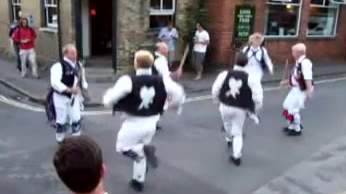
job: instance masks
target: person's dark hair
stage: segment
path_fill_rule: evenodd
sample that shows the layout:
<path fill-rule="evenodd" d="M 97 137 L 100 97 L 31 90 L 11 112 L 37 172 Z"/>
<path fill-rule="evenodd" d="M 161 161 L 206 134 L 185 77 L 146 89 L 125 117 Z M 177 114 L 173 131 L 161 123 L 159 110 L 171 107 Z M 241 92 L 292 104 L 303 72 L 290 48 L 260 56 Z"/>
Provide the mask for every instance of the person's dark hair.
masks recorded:
<path fill-rule="evenodd" d="M 29 26 L 29 22 L 28 18 L 24 17 L 20 19 L 20 27 L 23 27 L 23 21 L 26 21 L 27 25 L 28 26 Z"/>
<path fill-rule="evenodd" d="M 100 148 L 96 142 L 89 137 L 83 135 L 78 137 L 70 137 L 66 138 L 62 144 L 56 152 L 54 156 L 53 163 L 57 173 L 62 182 L 73 192 L 78 193 L 89 193 L 95 190 L 100 182 L 102 176 L 103 160 L 102 152 Z"/>
<path fill-rule="evenodd" d="M 238 52 L 236 55 L 235 62 L 236 65 L 243 67 L 248 63 L 248 59 L 246 54 L 242 52 Z"/>

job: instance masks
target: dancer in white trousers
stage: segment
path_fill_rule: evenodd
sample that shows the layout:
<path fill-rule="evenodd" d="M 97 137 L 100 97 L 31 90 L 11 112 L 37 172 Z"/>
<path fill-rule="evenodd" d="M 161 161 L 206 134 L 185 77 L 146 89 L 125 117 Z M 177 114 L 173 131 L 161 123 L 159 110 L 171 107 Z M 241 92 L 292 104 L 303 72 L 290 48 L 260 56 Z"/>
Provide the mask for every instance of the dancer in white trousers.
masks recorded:
<path fill-rule="evenodd" d="M 184 101 L 185 97 L 183 88 L 170 79 L 156 75 L 152 75 L 151 69 L 154 58 L 150 52 L 146 51 L 138 51 L 135 56 L 135 65 L 136 75 L 125 75 L 119 78 L 113 88 L 108 89 L 103 98 L 103 103 L 108 106 L 114 105 L 113 109 L 126 113 L 125 119 L 122 124 L 120 131 L 119 129 L 116 145 L 116 151 L 133 160 L 133 174 L 130 186 L 137 191 L 142 191 L 143 189 L 146 176 L 147 165 L 147 161 L 150 166 L 154 168 L 158 167 L 158 161 L 155 152 L 155 147 L 150 144 L 156 130 L 156 124 L 160 117 L 160 113 L 162 112 L 168 95 L 171 97 L 169 108 L 179 108 Z"/>
<path fill-rule="evenodd" d="M 254 79 L 245 71 L 244 67 L 247 63 L 247 56 L 241 52 L 236 54 L 236 63 L 233 69 L 221 72 L 216 79 L 212 87 L 212 94 L 214 101 L 220 103 L 219 108 L 227 136 L 229 141 L 232 141 L 233 145 L 233 153 L 230 159 L 237 166 L 241 164 L 241 160 L 243 143 L 243 126 L 248 114 L 255 115 L 259 111 L 262 106 L 263 94 L 263 90 L 259 83 Z"/>
<path fill-rule="evenodd" d="M 164 42 L 158 42 L 155 46 L 155 50 L 156 50 L 154 54 L 154 63 L 152 67 L 152 74 L 154 75 L 158 75 L 166 78 L 179 79 L 182 73 L 180 69 L 179 69 L 175 72 L 171 72 L 169 69 L 169 64 L 167 58 L 167 56 L 169 52 L 168 45 Z M 156 127 L 157 130 L 161 130 L 162 128 L 158 123 Z M 163 115 L 163 112 L 162 111 L 161 116 Z"/>
<path fill-rule="evenodd" d="M 77 51 L 74 45 L 68 44 L 63 48 L 63 52 L 64 56 L 63 60 L 54 64 L 51 68 L 50 73 L 50 79 L 53 95 L 52 94 L 56 116 L 56 140 L 59 144 L 64 140 L 68 125 L 71 119 L 72 123 L 72 135 L 81 135 L 81 113 L 80 115 L 81 107 L 80 97 L 81 93 L 81 87 L 87 89 L 88 85 L 86 81 L 85 76 L 81 76 L 79 64 L 77 60 Z M 81 80 L 82 84 L 79 84 Z"/>
<path fill-rule="evenodd" d="M 287 80 L 282 81 L 281 85 L 290 85 L 291 89 L 283 103 L 284 112 L 282 113 L 288 122 L 288 127 L 283 128 L 285 133 L 290 136 L 296 136 L 302 134 L 302 126 L 301 121 L 300 110 L 305 107 L 305 101 L 311 98 L 313 94 L 313 66 L 310 60 L 306 56 L 306 46 L 302 43 L 298 43 L 292 47 L 292 54 L 295 60 L 295 64 L 291 73 Z"/>
<path fill-rule="evenodd" d="M 267 50 L 263 45 L 264 40 L 264 36 L 262 34 L 258 33 L 253 33 L 249 38 L 249 46 L 247 46 L 243 48 L 243 52 L 247 55 L 248 59 L 248 63 L 245 67 L 245 70 L 255 79 L 257 78 L 258 83 L 259 81 L 260 83 L 262 79 L 265 72 L 269 72 L 271 75 L 274 73 L 273 64 L 270 58 Z"/>

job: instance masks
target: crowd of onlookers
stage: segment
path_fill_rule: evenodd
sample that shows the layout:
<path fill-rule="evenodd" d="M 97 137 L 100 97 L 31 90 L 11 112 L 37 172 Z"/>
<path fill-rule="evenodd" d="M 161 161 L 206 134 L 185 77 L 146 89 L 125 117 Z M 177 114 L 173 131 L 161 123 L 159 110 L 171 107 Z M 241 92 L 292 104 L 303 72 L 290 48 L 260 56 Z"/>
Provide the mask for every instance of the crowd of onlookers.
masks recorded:
<path fill-rule="evenodd" d="M 209 34 L 205 29 L 200 23 L 197 23 L 196 27 L 196 31 L 194 37 L 194 44 L 192 54 L 192 59 L 191 61 L 194 68 L 195 68 L 196 74 L 195 80 L 198 80 L 202 78 L 204 60 L 206 55 L 208 44 L 209 46 L 210 39 Z M 169 22 L 167 26 L 161 29 L 158 37 L 160 41 L 164 41 L 168 45 L 169 53 L 167 57 L 168 61 L 171 66 L 172 62 L 176 60 L 176 44 L 179 37 L 178 30 L 174 27 L 172 22 Z"/>

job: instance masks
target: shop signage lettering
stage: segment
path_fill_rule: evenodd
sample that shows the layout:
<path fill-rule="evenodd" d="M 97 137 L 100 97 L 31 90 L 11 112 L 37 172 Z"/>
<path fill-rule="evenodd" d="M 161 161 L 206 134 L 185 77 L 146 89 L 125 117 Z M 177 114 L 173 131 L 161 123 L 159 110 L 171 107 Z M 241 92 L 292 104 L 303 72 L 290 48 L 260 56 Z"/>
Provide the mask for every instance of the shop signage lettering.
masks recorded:
<path fill-rule="evenodd" d="M 248 5 L 237 5 L 235 9 L 235 15 L 233 39 L 238 40 L 243 40 L 248 39 L 248 37 L 253 33 L 255 14 L 255 7 Z"/>

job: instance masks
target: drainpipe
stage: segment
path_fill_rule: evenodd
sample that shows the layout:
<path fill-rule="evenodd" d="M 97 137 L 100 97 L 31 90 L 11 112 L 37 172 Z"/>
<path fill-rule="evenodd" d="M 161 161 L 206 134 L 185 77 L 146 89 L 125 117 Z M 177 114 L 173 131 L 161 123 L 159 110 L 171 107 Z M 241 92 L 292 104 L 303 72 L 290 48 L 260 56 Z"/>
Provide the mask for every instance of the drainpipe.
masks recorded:
<path fill-rule="evenodd" d="M 57 19 L 58 31 L 57 36 L 58 34 L 58 44 L 59 56 L 59 60 L 62 60 L 63 59 L 62 48 L 61 50 L 62 46 L 62 38 L 61 21 L 61 0 L 58 0 L 57 3 Z"/>
<path fill-rule="evenodd" d="M 118 51 L 118 14 L 118 0 L 113 0 L 112 3 L 112 40 L 112 66 L 114 74 L 118 73 L 117 72 Z"/>

